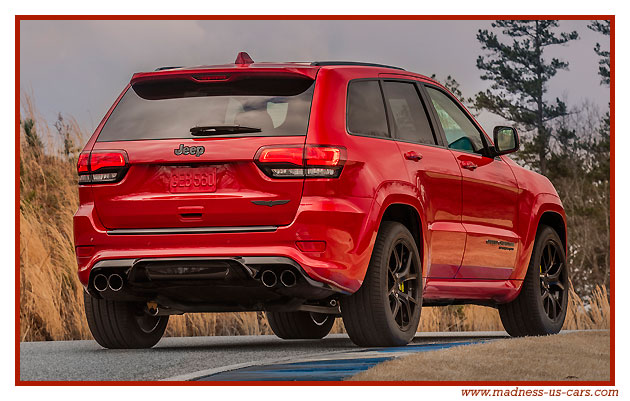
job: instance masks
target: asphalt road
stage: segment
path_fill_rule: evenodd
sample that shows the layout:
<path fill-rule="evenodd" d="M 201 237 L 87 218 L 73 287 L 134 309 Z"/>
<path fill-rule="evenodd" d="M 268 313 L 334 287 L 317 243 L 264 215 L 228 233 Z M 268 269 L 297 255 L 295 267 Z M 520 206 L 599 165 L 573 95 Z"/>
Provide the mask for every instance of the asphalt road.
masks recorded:
<path fill-rule="evenodd" d="M 164 338 L 151 350 L 105 350 L 93 341 L 28 342 L 20 344 L 20 380 L 60 380 L 64 381 L 87 380 L 188 380 L 222 371 L 229 367 L 286 362 L 312 357 L 323 359 L 359 349 L 353 345 L 346 335 L 330 335 L 322 340 L 281 340 L 274 336 L 251 336 Z M 466 332 L 462 333 L 418 333 L 412 344 L 472 341 L 508 336 L 503 332 Z"/>

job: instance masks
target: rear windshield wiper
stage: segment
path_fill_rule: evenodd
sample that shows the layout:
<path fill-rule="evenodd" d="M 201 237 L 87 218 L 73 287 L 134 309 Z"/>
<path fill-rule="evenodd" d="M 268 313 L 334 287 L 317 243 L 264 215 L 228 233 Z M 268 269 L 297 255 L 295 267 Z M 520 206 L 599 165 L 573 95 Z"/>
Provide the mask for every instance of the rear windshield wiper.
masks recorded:
<path fill-rule="evenodd" d="M 190 128 L 190 133 L 195 136 L 204 136 L 225 134 L 240 133 L 254 133 L 263 131 L 259 128 L 236 125 L 223 125 L 221 126 L 198 126 Z"/>

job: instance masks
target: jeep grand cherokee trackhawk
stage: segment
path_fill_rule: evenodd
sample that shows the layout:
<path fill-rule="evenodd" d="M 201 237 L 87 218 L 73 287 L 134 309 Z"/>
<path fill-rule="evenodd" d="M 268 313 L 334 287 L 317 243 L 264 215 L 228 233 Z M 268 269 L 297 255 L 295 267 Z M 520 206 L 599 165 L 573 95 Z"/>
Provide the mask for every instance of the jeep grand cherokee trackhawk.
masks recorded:
<path fill-rule="evenodd" d="M 422 305 L 479 304 L 498 308 L 505 329 L 513 336 L 557 334 L 566 315 L 568 282 L 565 216 L 558 194 L 546 178 L 520 167 L 504 155 L 519 149 L 519 137 L 512 127 L 496 127 L 491 139 L 456 98 L 440 84 L 424 76 L 386 65 L 350 62 L 254 63 L 246 53 L 240 53 L 234 64 L 184 68 L 164 68 L 134 75 L 87 143 L 78 160 L 80 206 L 73 220 L 79 279 L 85 287 L 85 312 L 95 341 L 107 348 L 141 348 L 156 345 L 165 330 L 169 315 L 193 312 L 265 311 L 272 331 L 284 339 L 322 339 L 340 315 L 352 341 L 363 346 L 394 346 L 409 343 L 418 327 Z"/>

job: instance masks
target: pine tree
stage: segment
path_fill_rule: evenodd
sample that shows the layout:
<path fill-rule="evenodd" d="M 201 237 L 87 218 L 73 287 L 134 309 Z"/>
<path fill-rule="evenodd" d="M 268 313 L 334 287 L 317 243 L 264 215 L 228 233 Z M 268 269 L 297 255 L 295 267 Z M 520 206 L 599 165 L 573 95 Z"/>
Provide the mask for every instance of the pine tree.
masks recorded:
<path fill-rule="evenodd" d="M 599 131 L 599 138 L 593 147 L 593 151 L 595 154 L 595 160 L 597 164 L 598 179 L 604 179 L 608 180 L 610 173 L 610 111 L 602 119 Z M 599 73 L 601 80 L 601 85 L 610 86 L 610 52 L 602 49 L 600 43 L 596 43 L 594 50 L 597 55 L 600 56 L 599 65 Z M 610 20 L 605 20 L 601 21 L 593 21 L 588 27 L 592 30 L 601 33 L 606 36 L 610 36 Z"/>
<path fill-rule="evenodd" d="M 601 83 L 606 85 L 610 85 L 610 52 L 602 50 L 600 43 L 596 43 L 594 50 L 596 54 L 600 56 L 599 65 L 599 74 L 601 78 Z M 610 35 L 610 20 L 603 20 L 601 21 L 594 21 L 587 27 L 590 29 L 608 36 Z"/>
<path fill-rule="evenodd" d="M 438 79 L 436 74 L 432 74 L 430 78 L 435 80 L 441 83 L 446 88 L 455 96 L 459 99 L 462 104 L 476 117 L 474 100 L 470 97 L 466 98 L 461 90 L 459 82 L 449 74 L 445 80 Z"/>
<path fill-rule="evenodd" d="M 548 46 L 561 45 L 578 38 L 577 31 L 556 33 L 553 29 L 558 27 L 558 20 L 496 20 L 491 27 L 501 29 L 501 34 L 513 42 L 508 43 L 501 40 L 497 34 L 488 30 L 478 30 L 477 39 L 488 53 L 477 58 L 477 68 L 483 72 L 481 78 L 492 82 L 491 89 L 477 94 L 475 99 L 476 109 L 485 109 L 519 125 L 527 131 L 536 130 L 531 141 L 523 141 L 524 147 L 520 155 L 521 159 L 544 174 L 547 172 L 547 156 L 550 140 L 549 121 L 567 114 L 566 104 L 557 98 L 552 103 L 545 99 L 546 87 L 547 82 L 556 75 L 558 70 L 568 69 L 568 63 L 555 58 L 547 61 L 544 57 L 544 51 Z"/>

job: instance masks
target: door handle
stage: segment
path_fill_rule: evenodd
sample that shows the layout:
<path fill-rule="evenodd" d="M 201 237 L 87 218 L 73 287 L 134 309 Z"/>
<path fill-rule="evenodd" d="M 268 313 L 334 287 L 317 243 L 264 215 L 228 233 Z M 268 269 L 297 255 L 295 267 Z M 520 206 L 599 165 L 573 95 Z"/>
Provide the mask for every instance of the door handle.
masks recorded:
<path fill-rule="evenodd" d="M 416 162 L 421 160 L 423 156 L 413 151 L 409 151 L 404 154 L 405 159 L 409 160 L 416 161 Z"/>
<path fill-rule="evenodd" d="M 460 161 L 462 162 L 460 164 L 462 168 L 473 171 L 478 167 L 478 165 L 471 161 Z"/>

